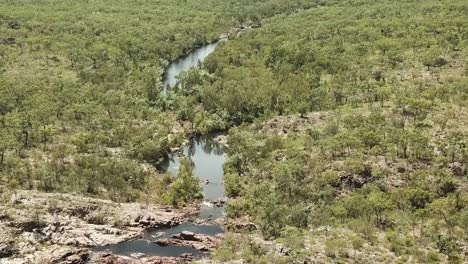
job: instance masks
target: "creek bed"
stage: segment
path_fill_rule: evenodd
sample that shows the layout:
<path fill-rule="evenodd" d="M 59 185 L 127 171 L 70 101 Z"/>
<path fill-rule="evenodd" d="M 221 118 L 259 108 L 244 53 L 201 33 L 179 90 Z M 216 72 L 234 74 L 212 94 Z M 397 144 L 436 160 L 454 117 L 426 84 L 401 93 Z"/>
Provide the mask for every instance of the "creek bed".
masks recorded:
<path fill-rule="evenodd" d="M 187 71 L 192 68 L 198 67 L 201 62 L 203 62 L 206 57 L 215 50 L 218 44 L 227 40 L 227 38 L 221 38 L 217 41 L 209 44 L 203 45 L 193 50 L 189 53 L 181 57 L 174 61 L 169 64 L 165 71 L 163 86 L 164 92 L 170 87 L 176 86 L 178 81 L 177 77 L 182 73 Z"/>
<path fill-rule="evenodd" d="M 223 171 L 223 165 L 226 159 L 226 155 L 223 146 L 214 141 L 214 135 L 208 135 L 192 139 L 180 152 L 171 154 L 165 165 L 165 171 L 176 176 L 180 163 L 180 156 L 184 156 L 190 158 L 194 164 L 193 172 L 196 177 L 200 178 L 203 185 L 203 193 L 205 201 L 202 206 L 198 215 L 195 219 L 204 220 L 212 220 L 223 216 L 224 211 L 223 207 L 217 207 L 210 202 L 224 198 Z M 199 224 L 187 222 L 173 227 L 150 229 L 145 232 L 142 238 L 113 245 L 98 247 L 94 248 L 94 252 L 107 252 L 118 255 L 129 256 L 135 253 L 142 253 L 148 256 L 164 256 L 175 257 L 187 253 L 200 257 L 208 253 L 186 246 L 161 246 L 154 242 L 160 239 L 169 238 L 184 231 L 188 231 L 199 234 L 212 235 L 217 235 L 225 232 L 221 224 Z"/>
<path fill-rule="evenodd" d="M 221 207 L 218 207 L 209 202 L 224 199 L 223 170 L 223 165 L 226 159 L 225 152 L 223 146 L 214 141 L 214 135 L 207 135 L 192 139 L 180 152 L 171 154 L 163 165 L 163 170 L 175 176 L 180 164 L 180 155 L 190 158 L 194 164 L 193 172 L 196 177 L 200 178 L 203 185 L 203 193 L 205 201 L 202 206 L 199 214 L 196 218 L 200 220 L 212 220 L 223 216 L 225 210 Z M 107 252 L 119 255 L 130 256 L 135 253 L 142 253 L 148 256 L 168 256 L 175 257 L 187 253 L 197 256 L 207 255 L 206 253 L 187 246 L 161 246 L 153 242 L 159 239 L 168 238 L 184 231 L 189 231 L 200 234 L 212 235 L 216 235 L 224 232 L 222 225 L 201 225 L 193 223 L 184 223 L 175 227 L 147 230 L 142 238 L 113 245 L 97 247 L 92 251 L 99 252 Z M 209 54 L 213 52 L 218 44 L 227 40 L 226 38 L 222 38 L 217 41 L 197 48 L 186 55 L 169 64 L 165 72 L 163 87 L 165 93 L 168 88 L 176 86 L 178 81 L 177 77 L 183 72 L 198 66 Z"/>

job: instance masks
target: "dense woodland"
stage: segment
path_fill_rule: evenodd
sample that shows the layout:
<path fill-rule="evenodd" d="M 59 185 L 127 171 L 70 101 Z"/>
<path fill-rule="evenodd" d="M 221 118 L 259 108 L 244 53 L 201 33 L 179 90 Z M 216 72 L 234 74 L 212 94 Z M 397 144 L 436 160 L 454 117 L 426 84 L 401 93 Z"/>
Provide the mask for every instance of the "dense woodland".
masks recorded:
<path fill-rule="evenodd" d="M 229 123 L 238 124 L 255 121 L 253 125 L 246 124 L 231 130 L 229 145 L 230 160 L 225 169 L 228 194 L 235 199 L 228 209 L 228 215 L 233 218 L 248 216 L 257 223 L 264 237 L 275 238 L 293 248 L 292 258 L 301 261 L 315 258 L 323 248 L 325 262 L 377 262 L 462 263 L 467 261 L 468 217 L 468 2 L 456 1 L 345 1 L 335 6 L 313 9 L 290 16 L 278 16 L 260 29 L 251 32 L 245 37 L 228 43 L 206 62 L 204 69 L 211 77 L 199 90 L 199 97 L 207 111 L 223 112 Z M 246 239 L 243 253 L 238 253 L 238 243 L 227 240 L 218 253 L 219 259 L 244 258 L 258 259 L 264 252 L 252 248 Z M 264 262 L 291 263 L 291 258 L 265 257 Z M 368 257 L 378 251 L 377 258 Z"/>
<path fill-rule="evenodd" d="M 152 180 L 156 166 L 165 158 L 170 146 L 178 146 L 186 135 L 196 131 L 190 127 L 177 129 L 178 119 L 174 112 L 167 110 L 172 96 L 161 96 L 163 74 L 166 65 L 195 46 L 216 40 L 219 36 L 245 24 L 259 24 L 262 19 L 281 13 L 290 13 L 312 4 L 307 1 L 291 1 L 286 5 L 277 0 L 259 1 L 178 1 L 66 1 L 62 0 L 38 1 L 0 1 L 0 174 L 3 184 L 38 190 L 73 192 L 105 197 L 120 201 L 134 201 Z"/>
<path fill-rule="evenodd" d="M 4 187 L 78 193 L 121 201 L 141 200 L 180 206 L 197 198 L 200 190 L 190 173 L 190 162 L 185 161 L 177 179 L 161 175 L 156 170 L 172 146 L 177 146 L 190 134 L 229 130 L 229 160 L 225 167 L 226 192 L 230 198 L 227 214 L 230 219 L 248 218 L 256 224 L 262 237 L 280 242 L 292 250 L 290 256 L 273 256 L 252 245 L 248 237 L 256 231 L 233 230 L 214 255 L 219 261 L 243 259 L 251 263 L 302 263 L 324 253 L 322 262 L 463 263 L 468 260 L 468 2 L 464 0 L 412 0 L 274 1 L 197 0 L 175 1 L 52 1 L 5 1 L 0 4 L 0 174 Z M 222 34 L 242 25 L 253 25 L 251 29 L 221 45 L 199 69 L 191 70 L 180 79 L 180 86 L 163 95 L 161 79 L 168 63 L 197 45 L 213 41 Z M 236 237 L 235 231 L 250 233 Z"/>

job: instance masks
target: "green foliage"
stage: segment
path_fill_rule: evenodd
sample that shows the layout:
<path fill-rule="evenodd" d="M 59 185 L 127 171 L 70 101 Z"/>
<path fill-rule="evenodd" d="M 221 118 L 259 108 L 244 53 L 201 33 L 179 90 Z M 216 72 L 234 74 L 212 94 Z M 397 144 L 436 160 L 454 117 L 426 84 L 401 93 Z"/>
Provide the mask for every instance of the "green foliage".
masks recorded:
<path fill-rule="evenodd" d="M 226 196 L 235 198 L 236 197 L 240 195 L 242 191 L 242 184 L 240 176 L 234 173 L 228 173 L 224 175 L 224 182 L 225 186 Z"/>
<path fill-rule="evenodd" d="M 369 205 L 369 207 L 372 212 L 375 216 L 376 223 L 377 225 L 381 225 L 383 220 L 384 214 L 387 211 L 393 209 L 393 204 L 391 200 L 388 195 L 380 191 L 375 191 L 375 190 L 371 192 L 367 198 Z"/>
<path fill-rule="evenodd" d="M 201 191 L 202 191 L 199 180 L 193 175 L 192 169 L 193 167 L 191 161 L 187 158 L 182 158 L 180 161 L 180 165 L 177 177 L 174 182 L 170 185 L 168 190 L 163 199 L 166 203 L 170 204 L 175 207 L 181 206 L 192 202 L 202 197 Z"/>
<path fill-rule="evenodd" d="M 402 237 L 397 234 L 393 233 L 389 233 L 385 236 L 390 244 L 390 250 L 396 254 L 397 255 L 405 255 L 410 253 L 410 249 L 414 246 L 414 242 L 412 238 L 410 237 Z"/>
<path fill-rule="evenodd" d="M 52 191 L 72 191 L 124 201 L 136 199 L 144 189 L 146 176 L 140 169 L 148 163 L 157 167 L 184 133 L 199 133 L 228 128 L 223 112 L 209 113 L 201 107 L 194 107 L 199 101 L 195 96 L 187 100 L 192 86 L 201 85 L 204 79 L 197 71 L 189 72 L 181 82 L 186 92 L 170 92 L 167 97 L 161 96 L 163 72 L 168 63 L 185 54 L 194 47 L 214 41 L 234 27 L 253 25 L 259 26 L 262 19 L 281 13 L 289 13 L 313 5 L 311 1 L 295 0 L 285 4 L 279 0 L 255 1 L 218 1 L 214 0 L 176 1 L 167 0 L 157 1 L 65 1 L 61 0 L 43 1 L 8 1 L 0 3 L 0 110 L 0 183 L 6 183 L 13 177 L 24 187 Z M 185 121 L 191 122 L 193 128 L 171 133 L 172 128 Z"/>
<path fill-rule="evenodd" d="M 333 258 L 334 259 L 339 258 L 339 259 L 348 257 L 348 253 L 347 251 L 348 245 L 347 241 L 337 238 L 330 238 L 325 241 L 325 254 L 329 257 Z"/>
<path fill-rule="evenodd" d="M 301 229 L 295 227 L 287 226 L 282 230 L 282 231 L 280 240 L 278 238 L 278 242 L 282 244 L 288 248 L 291 252 L 290 254 L 292 254 L 295 260 L 300 261 L 305 261 L 305 255 L 303 252 L 305 245 L 305 238 L 304 231 Z"/>
<path fill-rule="evenodd" d="M 278 114 L 303 113 L 313 110 L 333 109 L 341 105 L 357 106 L 361 103 L 379 102 L 383 106 L 384 102 L 396 95 L 400 100 L 405 112 L 415 122 L 420 121 L 432 107 L 435 99 L 446 100 L 447 94 L 431 94 L 431 90 L 444 89 L 444 76 L 449 76 L 449 65 L 458 63 L 464 59 L 452 60 L 459 55 L 466 56 L 466 52 L 459 52 L 466 43 L 466 24 L 462 18 L 465 11 L 463 1 L 453 0 L 442 6 L 435 0 L 419 5 L 412 1 L 396 4 L 383 1 L 364 1 L 356 6 L 353 1 L 327 2 L 328 7 L 311 9 L 293 16 L 276 18 L 244 38 L 227 43 L 216 55 L 208 59 L 206 70 L 214 75 L 202 86 L 201 99 L 208 111 L 226 111 L 230 121 L 236 124 L 253 119 L 263 114 L 273 112 Z M 374 131 L 364 130 L 359 136 L 369 148 L 381 143 L 384 138 Z M 428 71 L 431 77 L 428 84 L 415 88 L 425 80 L 413 70 Z M 466 81 L 466 77 L 455 77 L 450 80 L 461 85 Z M 431 17 L 425 16 L 425 10 L 431 10 Z M 451 19 L 445 24 L 447 14 L 451 12 Z M 424 95 L 419 98 L 418 88 Z M 453 90 L 452 95 L 459 93 Z"/>
<path fill-rule="evenodd" d="M 8 185 L 7 186 L 10 191 L 14 193 L 14 198 L 16 201 L 16 193 L 19 186 L 19 184 L 17 180 L 15 179 L 11 179 L 8 183 Z"/>
<path fill-rule="evenodd" d="M 348 230 L 340 236 L 328 237 L 324 245 L 327 256 L 340 262 L 366 247 L 386 248 L 399 258 L 393 262 L 417 261 L 426 263 L 446 260 L 451 263 L 465 262 L 467 233 L 468 117 L 468 67 L 468 8 L 465 0 L 427 1 L 344 0 L 340 1 L 271 0 L 111 1 L 5 1 L 0 8 L 0 183 L 13 189 L 22 188 L 79 193 L 122 201 L 140 200 L 182 206 L 200 198 L 200 184 L 193 175 L 190 160 L 183 160 L 177 177 L 161 176 L 151 172 L 162 162 L 170 148 L 179 143 L 186 133 L 199 134 L 231 128 L 225 178 L 226 194 L 234 199 L 226 210 L 228 218 L 247 217 L 256 223 L 265 238 L 277 239 L 292 248 L 292 256 L 275 258 L 247 238 L 226 237 L 216 256 L 221 261 L 242 258 L 248 263 L 292 263 L 293 259 L 306 260 L 307 230 L 320 227 Z M 196 46 L 216 40 L 221 34 L 240 26 L 253 26 L 251 30 L 230 34 L 232 39 L 224 44 L 198 68 L 180 76 L 180 86 L 161 96 L 161 77 L 167 64 Z"/>
<path fill-rule="evenodd" d="M 15 179 L 13 179 L 9 181 L 7 186 L 10 190 L 15 191 L 16 191 L 16 190 L 19 186 L 19 184 L 17 180 Z"/>
<path fill-rule="evenodd" d="M 344 234 L 344 241 L 353 236 L 357 241 L 349 245 L 340 244 L 343 238 L 331 238 L 326 246 L 328 256 L 342 262 L 347 256 L 340 246 L 362 251 L 365 247 L 382 248 L 391 251 L 388 256 L 398 255 L 398 261 L 417 261 L 424 263 L 443 261 L 445 257 L 434 252 L 442 248 L 449 259 L 454 262 L 467 260 L 457 249 L 450 250 L 449 241 L 466 245 L 466 210 L 467 164 L 465 147 L 467 143 L 467 90 L 463 88 L 468 80 L 464 63 L 467 57 L 467 4 L 463 1 L 404 1 L 345 1 L 303 11 L 291 16 L 274 17 L 258 29 L 225 44 L 208 60 L 205 69 L 211 77 L 203 78 L 198 96 L 207 112 L 227 112 L 227 120 L 231 125 L 253 121 L 253 126 L 241 126 L 230 131 L 229 160 L 225 168 L 229 172 L 227 188 L 236 200 L 229 209 L 229 217 L 250 216 L 258 225 L 265 238 L 286 239 L 287 235 L 278 231 L 288 227 L 305 230 L 316 227 L 349 230 L 351 234 Z M 387 241 L 382 240 L 384 232 L 388 234 Z M 354 253 L 356 258 L 366 256 Z"/>

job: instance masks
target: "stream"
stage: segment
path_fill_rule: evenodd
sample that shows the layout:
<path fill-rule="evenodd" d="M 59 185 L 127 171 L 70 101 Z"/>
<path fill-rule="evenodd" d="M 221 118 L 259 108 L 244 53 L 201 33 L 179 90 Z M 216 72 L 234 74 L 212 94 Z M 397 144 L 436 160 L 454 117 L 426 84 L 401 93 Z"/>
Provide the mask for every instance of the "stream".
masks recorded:
<path fill-rule="evenodd" d="M 165 71 L 163 86 L 164 93 L 168 88 L 176 86 L 178 81 L 177 77 L 182 73 L 187 71 L 192 68 L 197 67 L 202 63 L 209 54 L 212 53 L 221 42 L 227 41 L 227 38 L 220 38 L 218 41 L 208 44 L 202 46 L 195 49 L 191 52 L 181 57 L 169 64 Z"/>
<path fill-rule="evenodd" d="M 224 198 L 223 171 L 223 165 L 226 159 L 226 155 L 223 146 L 214 141 L 215 135 L 205 135 L 193 139 L 178 152 L 170 154 L 168 158 L 163 166 L 163 170 L 172 175 L 176 176 L 180 163 L 180 157 L 183 156 L 190 158 L 193 163 L 193 174 L 200 179 L 203 189 L 204 202 L 196 219 L 207 220 L 211 220 L 222 217 L 224 213 L 224 208 L 213 205 L 210 201 L 215 201 Z M 179 256 L 185 253 L 189 253 L 198 256 L 203 256 L 205 253 L 190 247 L 180 246 L 160 246 L 153 242 L 159 239 L 168 238 L 183 231 L 190 231 L 195 233 L 211 235 L 219 234 L 224 232 L 223 226 L 217 224 L 207 225 L 190 222 L 186 222 L 174 227 L 147 230 L 142 238 L 117 244 L 95 248 L 95 251 L 104 251 L 119 255 L 130 256 L 135 253 L 142 253 L 148 256 Z M 196 67 L 213 51 L 219 43 L 227 39 L 221 39 L 214 43 L 205 45 L 194 50 L 190 53 L 173 62 L 167 67 L 164 82 L 164 91 L 177 85 L 177 76 L 191 68 Z"/>

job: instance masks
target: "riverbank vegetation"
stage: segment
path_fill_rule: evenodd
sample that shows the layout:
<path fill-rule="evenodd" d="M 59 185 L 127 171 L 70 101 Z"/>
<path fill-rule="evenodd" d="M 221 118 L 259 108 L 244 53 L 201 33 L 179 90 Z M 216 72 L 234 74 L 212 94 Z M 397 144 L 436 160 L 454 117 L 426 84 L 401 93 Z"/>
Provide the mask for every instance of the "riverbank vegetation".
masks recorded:
<path fill-rule="evenodd" d="M 244 125 L 231 130 L 229 142 L 229 161 L 226 166 L 226 191 L 232 199 L 226 212 L 232 219 L 249 217 L 257 226 L 262 236 L 284 244 L 292 250 L 288 255 L 272 257 L 268 251 L 254 249 L 249 239 L 242 250 L 226 241 L 216 256 L 221 260 L 241 258 L 254 259 L 266 258 L 269 262 L 288 263 L 292 261 L 357 262 L 466 263 L 468 207 L 468 69 L 466 63 L 468 56 L 468 4 L 464 1 L 446 1 L 344 1 L 336 5 L 304 11 L 287 17 L 278 17 L 242 38 L 229 42 L 208 59 L 200 73 L 209 76 L 198 91 L 199 99 L 208 112 L 223 113 L 228 123 L 236 125 L 254 121 L 253 125 Z"/>
<path fill-rule="evenodd" d="M 184 136 L 192 131 L 180 126 L 173 112 L 165 109 L 159 104 L 164 69 L 168 63 L 196 46 L 215 40 L 222 34 L 242 25 L 258 25 L 262 19 L 281 13 L 290 13 L 309 6 L 309 1 L 296 0 L 283 4 L 279 0 L 257 1 L 167 1 L 68 1 L 64 0 L 26 1 L 2 1 L 0 5 L 0 183 L 16 182 L 23 188 L 46 191 L 73 192 L 108 198 L 119 201 L 134 201 L 155 174 L 154 166 L 159 166 L 171 146 L 180 145 Z"/>
<path fill-rule="evenodd" d="M 230 252 L 228 240 L 218 253 L 218 259 L 257 259 L 262 257 L 277 261 L 306 260 L 376 262 L 394 261 L 463 263 L 466 259 L 468 202 L 467 184 L 468 170 L 468 124 L 467 95 L 468 71 L 465 63 L 468 57 L 467 6 L 465 2 L 407 1 L 398 3 L 382 1 L 362 1 L 358 4 L 346 1 L 335 6 L 308 10 L 292 16 L 275 18 L 263 27 L 225 45 L 206 61 L 203 69 L 189 74 L 185 83 L 200 85 L 194 91 L 208 113 L 220 113 L 228 124 L 237 125 L 256 120 L 254 124 L 231 130 L 229 144 L 230 160 L 226 167 L 226 191 L 234 200 L 230 202 L 227 212 L 230 218 L 250 217 L 264 237 L 276 239 L 293 249 L 291 257 L 272 257 L 265 251 L 252 249 L 251 241 L 245 241 L 245 249 L 240 252 L 237 242 Z M 185 85 L 186 92 L 192 85 Z"/>
<path fill-rule="evenodd" d="M 467 262 L 468 198 L 468 3 L 463 0 L 405 0 L 283 1 L 279 0 L 241 1 L 190 0 L 186 1 L 25 1 L 0 2 L 0 183 L 13 191 L 20 188 L 54 192 L 70 192 L 122 201 L 138 200 L 182 206 L 199 197 L 199 186 L 190 172 L 190 163 L 186 161 L 177 179 L 162 177 L 156 171 L 172 146 L 180 145 L 186 135 L 229 129 L 229 160 L 225 167 L 226 194 L 231 198 L 226 212 L 229 220 L 248 219 L 258 227 L 256 231 L 236 230 L 236 224 L 226 226 L 233 231 L 219 248 L 214 258 L 222 261 L 242 258 L 252 263 L 333 262 L 462 263 Z M 199 69 L 190 71 L 181 77 L 179 86 L 162 95 L 161 77 L 168 63 L 198 45 L 214 40 L 231 28 L 253 27 L 220 46 Z M 281 250 L 263 248 L 261 240 L 282 244 Z M 235 232 L 247 232 L 239 237 Z"/>

